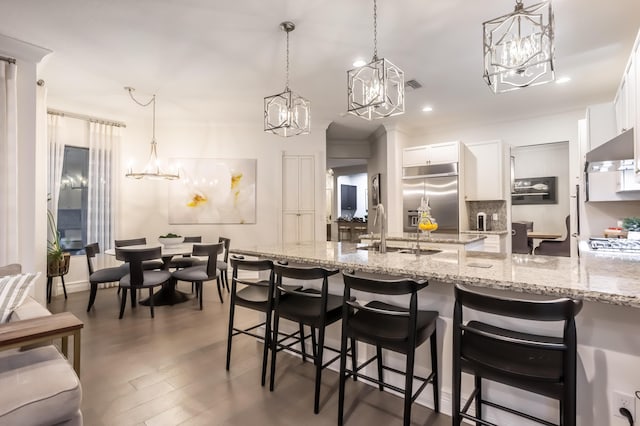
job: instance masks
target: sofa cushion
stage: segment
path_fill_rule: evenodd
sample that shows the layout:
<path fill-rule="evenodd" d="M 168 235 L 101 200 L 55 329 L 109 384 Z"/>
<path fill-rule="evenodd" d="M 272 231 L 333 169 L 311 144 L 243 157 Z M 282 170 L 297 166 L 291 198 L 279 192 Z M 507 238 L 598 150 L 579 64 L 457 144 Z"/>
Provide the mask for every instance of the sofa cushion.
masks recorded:
<path fill-rule="evenodd" d="M 23 352 L 16 353 L 10 352 L 0 354 L 0 381 L 3 391 L 3 396 L 0 400 L 0 426 L 25 424 L 25 419 L 31 425 L 58 424 L 78 417 L 81 402 L 82 392 L 79 380 L 72 367 L 54 346 L 49 345 Z"/>
<path fill-rule="evenodd" d="M 51 315 L 51 312 L 37 301 L 30 296 L 27 296 L 22 304 L 14 310 L 12 314 L 10 315 L 9 322 L 12 322 L 42 317 Z"/>
<path fill-rule="evenodd" d="M 40 273 L 26 273 L 23 274 L 8 276 L 0 278 L 0 323 L 6 323 L 14 310 L 23 303 L 28 294 L 30 288 L 39 274 Z"/>

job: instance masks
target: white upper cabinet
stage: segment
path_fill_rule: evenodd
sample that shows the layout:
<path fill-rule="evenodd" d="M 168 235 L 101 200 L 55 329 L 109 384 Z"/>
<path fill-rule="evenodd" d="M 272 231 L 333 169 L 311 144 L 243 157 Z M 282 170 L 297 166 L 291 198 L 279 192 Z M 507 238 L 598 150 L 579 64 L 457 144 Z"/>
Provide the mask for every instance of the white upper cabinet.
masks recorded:
<path fill-rule="evenodd" d="M 504 158 L 505 154 L 504 145 L 499 139 L 493 141 L 479 142 L 466 144 L 467 151 L 463 167 L 465 179 L 465 201 L 505 200 L 505 163 Z"/>
<path fill-rule="evenodd" d="M 635 170 L 636 174 L 640 176 L 640 30 L 637 36 L 617 92 L 614 101 L 616 120 L 616 130 L 618 134 L 631 128 L 634 128 L 634 148 Z"/>
<path fill-rule="evenodd" d="M 403 167 L 412 166 L 430 165 L 437 164 L 459 162 L 459 142 L 455 142 L 448 142 L 408 148 L 403 150 Z"/>

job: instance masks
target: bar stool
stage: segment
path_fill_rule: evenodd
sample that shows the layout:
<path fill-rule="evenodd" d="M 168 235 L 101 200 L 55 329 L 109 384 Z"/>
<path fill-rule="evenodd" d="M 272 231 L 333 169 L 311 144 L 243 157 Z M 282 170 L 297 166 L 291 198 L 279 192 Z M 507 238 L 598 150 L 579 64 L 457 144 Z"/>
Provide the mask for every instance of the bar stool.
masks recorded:
<path fill-rule="evenodd" d="M 410 425 L 412 403 L 430 382 L 433 387 L 434 410 L 439 413 L 439 398 L 436 325 L 439 314 L 437 311 L 423 311 L 417 309 L 417 292 L 429 285 L 426 281 L 417 281 L 406 278 L 383 277 L 371 274 L 343 272 L 345 286 L 343 300 L 338 424 L 343 425 L 344 409 L 345 383 L 348 377 L 361 378 L 376 383 L 381 391 L 386 387 L 404 395 L 404 406 L 403 425 Z M 347 343 L 348 338 L 376 346 L 376 355 L 350 370 L 346 369 Z M 415 350 L 428 339 L 430 340 L 431 372 L 426 378 L 414 375 Z M 389 350 L 406 355 L 406 364 L 403 371 L 383 365 L 382 349 Z M 410 294 L 409 307 L 402 307 L 375 300 L 381 296 L 396 296 Z M 405 389 L 384 382 L 383 371 L 388 370 L 405 376 Z M 364 368 L 377 359 L 377 379 L 359 372 Z M 414 394 L 413 390 L 413 379 L 422 382 Z M 370 301 L 365 304 L 359 302 L 360 297 Z M 357 290 L 359 293 L 352 294 L 351 290 Z"/>
<path fill-rule="evenodd" d="M 328 278 L 338 273 L 337 269 L 328 269 L 321 267 L 294 266 L 284 265 L 275 263 L 274 267 L 276 278 L 273 335 L 278 337 L 272 339 L 271 346 L 270 391 L 274 389 L 277 352 L 287 350 L 302 355 L 304 361 L 307 357 L 313 358 L 316 369 L 315 380 L 314 413 L 318 414 L 322 369 L 339 359 L 339 354 L 323 364 L 324 348 L 339 353 L 338 349 L 325 346 L 325 330 L 327 326 L 341 319 L 342 301 L 341 297 L 328 293 Z M 299 331 L 288 334 L 280 340 L 279 325 L 280 318 L 284 318 L 299 324 Z M 321 289 L 304 288 L 304 284 L 309 281 L 321 281 Z M 308 337 L 312 338 L 313 355 L 306 354 L 305 348 L 305 341 Z M 294 280 L 294 284 L 302 284 L 302 288 L 294 289 L 283 285 L 283 279 Z M 310 336 L 304 334 L 304 325 L 310 326 L 311 330 Z M 301 351 L 294 348 L 296 343 L 301 343 Z M 315 329 L 319 330 L 317 340 L 315 334 Z"/>
<path fill-rule="evenodd" d="M 576 426 L 576 340 L 575 317 L 582 308 L 582 301 L 565 298 L 550 300 L 529 300 L 484 294 L 457 284 L 455 288 L 455 302 L 453 320 L 453 425 L 460 425 L 463 418 L 484 425 L 491 424 L 483 421 L 482 406 L 484 405 L 508 412 L 545 425 L 553 425 L 547 421 L 523 412 L 483 399 L 482 379 L 493 381 L 558 400 L 560 408 L 559 417 L 561 426 Z M 478 312 L 525 320 L 563 322 L 563 337 L 554 337 L 527 333 L 504 327 L 504 318 L 482 316 L 481 320 L 463 322 L 463 308 Z M 465 406 L 461 410 L 461 375 L 463 371 L 474 375 L 474 388 Z M 475 399 L 475 417 L 466 412 Z M 491 324 L 491 320 L 499 322 L 501 327 Z"/>
<path fill-rule="evenodd" d="M 249 335 L 264 341 L 261 380 L 261 385 L 265 386 L 268 352 L 271 342 L 271 320 L 273 308 L 274 278 L 273 262 L 269 260 L 247 260 L 240 256 L 231 256 L 232 277 L 227 345 L 226 370 L 229 371 L 231 359 L 232 341 L 233 337 L 242 334 Z M 265 313 L 265 321 L 245 328 L 234 327 L 235 305 Z M 269 280 L 238 278 L 238 271 L 269 272 Z M 258 334 L 253 330 L 265 326 L 264 336 Z M 244 285 L 244 288 L 239 289 L 238 284 Z"/>

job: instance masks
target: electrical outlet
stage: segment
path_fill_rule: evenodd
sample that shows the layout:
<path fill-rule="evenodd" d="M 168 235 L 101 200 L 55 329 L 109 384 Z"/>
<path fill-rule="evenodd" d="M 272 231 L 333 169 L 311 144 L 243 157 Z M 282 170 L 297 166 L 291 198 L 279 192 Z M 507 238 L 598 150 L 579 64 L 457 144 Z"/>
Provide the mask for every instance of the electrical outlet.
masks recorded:
<path fill-rule="evenodd" d="M 626 408 L 631 414 L 634 420 L 635 418 L 635 401 L 633 396 L 619 391 L 614 391 L 612 398 L 613 407 L 612 405 L 613 412 L 616 417 L 624 417 L 619 413 L 620 408 Z"/>

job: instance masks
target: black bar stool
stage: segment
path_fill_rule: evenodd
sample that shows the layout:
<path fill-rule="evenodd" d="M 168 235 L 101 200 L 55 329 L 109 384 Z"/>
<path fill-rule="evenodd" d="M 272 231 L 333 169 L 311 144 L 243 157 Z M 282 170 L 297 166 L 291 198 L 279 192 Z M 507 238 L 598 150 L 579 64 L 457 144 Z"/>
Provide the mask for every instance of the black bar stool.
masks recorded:
<path fill-rule="evenodd" d="M 271 321 L 274 297 L 274 268 L 272 260 L 248 260 L 240 256 L 231 256 L 232 277 L 226 360 L 226 370 L 229 371 L 231 359 L 232 340 L 234 336 L 241 334 L 249 335 L 264 340 L 261 380 L 261 385 L 265 386 L 268 352 L 271 342 Z M 255 324 L 243 329 L 234 326 L 235 305 L 265 313 L 265 321 Z M 238 271 L 269 272 L 269 280 L 238 278 Z M 262 326 L 266 327 L 264 335 L 257 334 L 254 330 Z M 239 290 L 238 284 L 245 286 Z"/>
<path fill-rule="evenodd" d="M 453 402 L 452 413 L 454 425 L 460 425 L 463 418 L 474 421 L 479 425 L 492 425 L 482 419 L 482 405 L 505 411 L 545 425 L 554 425 L 547 421 L 523 412 L 483 399 L 482 379 L 493 381 L 558 400 L 560 408 L 560 426 L 576 426 L 576 338 L 575 317 L 582 308 L 582 301 L 565 298 L 550 300 L 527 300 L 485 294 L 456 284 L 453 323 Z M 528 333 L 504 328 L 504 320 L 495 317 L 463 322 L 463 308 L 495 315 L 526 320 L 563 322 L 562 338 Z M 461 410 L 461 375 L 463 371 L 474 375 L 474 388 L 465 406 Z M 475 399 L 475 416 L 466 413 Z M 491 324 L 492 320 L 500 323 L 501 327 Z"/>
<path fill-rule="evenodd" d="M 434 410 L 439 413 L 439 397 L 436 324 L 439 315 L 438 311 L 422 311 L 417 309 L 417 292 L 429 284 L 425 281 L 417 281 L 406 278 L 383 277 L 371 274 L 344 272 L 344 292 L 343 301 L 338 424 L 343 425 L 344 409 L 345 383 L 348 377 L 361 378 L 376 383 L 381 391 L 386 387 L 404 395 L 404 408 L 403 425 L 410 425 L 412 404 L 429 382 L 433 387 Z M 346 369 L 347 343 L 349 338 L 376 346 L 376 355 L 351 370 Z M 415 349 L 429 338 L 431 349 L 431 372 L 427 378 L 414 375 Z M 406 364 L 404 372 L 382 364 L 382 349 L 389 350 L 406 355 Z M 409 308 L 401 307 L 375 300 L 382 295 L 410 295 Z M 388 370 L 405 376 L 405 385 L 404 389 L 384 382 L 383 371 Z M 378 379 L 368 376 L 359 371 L 377 359 Z M 414 394 L 413 390 L 413 379 L 422 382 Z M 363 304 L 359 301 L 361 297 L 370 302 Z M 358 290 L 357 295 L 352 290 Z"/>
<path fill-rule="evenodd" d="M 339 358 L 339 354 L 323 363 L 324 348 L 339 353 L 338 349 L 325 346 L 325 330 L 327 326 L 341 319 L 342 298 L 328 293 L 328 278 L 338 273 L 338 270 L 319 267 L 292 266 L 275 263 L 274 267 L 276 278 L 276 285 L 274 311 L 273 337 L 271 344 L 271 349 L 270 391 L 274 388 L 277 351 L 286 350 L 302 355 L 304 361 L 307 357 L 313 358 L 316 369 L 315 380 L 314 414 L 319 413 L 319 401 L 322 369 L 328 366 Z M 280 318 L 284 318 L 299 324 L 299 331 L 286 335 L 280 340 L 279 325 Z M 313 355 L 305 354 L 305 341 L 309 336 L 304 333 L 304 324 L 311 328 Z M 321 289 L 304 288 L 305 281 L 321 281 Z M 303 284 L 302 288 L 297 289 L 283 285 L 283 277 L 296 285 Z M 301 346 L 301 351 L 294 348 L 298 342 Z M 319 330 L 317 340 L 315 334 L 315 329 Z"/>

